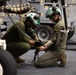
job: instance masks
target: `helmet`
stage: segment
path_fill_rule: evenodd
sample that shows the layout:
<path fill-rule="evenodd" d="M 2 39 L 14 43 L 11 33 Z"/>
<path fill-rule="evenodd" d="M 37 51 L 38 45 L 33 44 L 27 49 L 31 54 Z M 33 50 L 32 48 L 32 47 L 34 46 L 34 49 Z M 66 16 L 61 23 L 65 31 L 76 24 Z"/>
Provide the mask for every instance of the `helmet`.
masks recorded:
<path fill-rule="evenodd" d="M 39 16 L 40 18 L 39 14 L 35 13 L 30 13 L 26 16 L 26 20 L 30 21 L 32 24 L 32 25 L 39 26 L 40 24 Z"/>
<path fill-rule="evenodd" d="M 61 15 L 61 11 L 58 7 L 54 6 L 52 6 L 52 7 L 48 9 L 45 15 L 46 15 L 46 18 L 53 18 L 53 16 L 57 14 L 60 15 Z"/>

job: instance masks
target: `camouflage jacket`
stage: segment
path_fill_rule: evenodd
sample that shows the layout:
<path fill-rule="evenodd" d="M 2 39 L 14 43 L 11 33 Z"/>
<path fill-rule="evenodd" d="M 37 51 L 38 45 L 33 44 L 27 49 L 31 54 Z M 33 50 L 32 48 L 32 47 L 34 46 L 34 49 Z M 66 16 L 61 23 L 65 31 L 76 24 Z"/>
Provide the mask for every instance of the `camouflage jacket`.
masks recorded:
<path fill-rule="evenodd" d="M 2 39 L 5 39 L 8 44 L 9 42 L 27 42 L 28 43 L 30 39 L 35 39 L 35 38 L 37 36 L 32 28 L 27 28 L 22 21 L 16 22 L 16 24 L 11 26 L 8 30 L 5 35 L 2 37 Z M 29 36 L 31 36 L 29 37 Z M 31 38 L 30 38 L 31 37 Z"/>
<path fill-rule="evenodd" d="M 54 42 L 49 48 L 50 50 L 55 51 L 61 52 L 65 51 L 67 38 L 68 34 L 65 28 L 65 25 L 63 20 L 62 19 L 55 25 L 54 26 L 54 33 L 52 38 L 52 42 L 53 40 Z M 62 33 L 62 31 L 63 31 L 63 32 Z"/>

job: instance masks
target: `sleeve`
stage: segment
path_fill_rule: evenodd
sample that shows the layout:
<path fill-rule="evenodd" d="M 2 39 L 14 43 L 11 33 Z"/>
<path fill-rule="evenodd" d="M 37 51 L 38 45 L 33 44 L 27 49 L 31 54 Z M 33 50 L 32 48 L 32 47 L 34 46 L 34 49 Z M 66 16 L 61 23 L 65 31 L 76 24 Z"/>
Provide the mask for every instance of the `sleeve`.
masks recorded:
<path fill-rule="evenodd" d="M 55 44 L 57 51 L 63 52 L 64 50 L 65 52 L 67 38 L 67 33 L 60 32 L 56 32 L 56 40 Z"/>
<path fill-rule="evenodd" d="M 62 33 L 60 32 L 56 32 L 56 36 L 55 34 L 56 38 L 56 45 L 58 46 L 59 45 L 61 41 L 61 37 Z"/>
<path fill-rule="evenodd" d="M 37 36 L 35 32 L 32 28 L 28 28 L 27 30 L 27 34 L 33 39 L 36 39 Z"/>
<path fill-rule="evenodd" d="M 63 33 L 59 31 L 63 28 L 61 27 L 63 26 L 57 25 L 55 26 L 54 27 L 54 34 L 52 40 L 55 41 L 56 45 L 60 45 L 59 44 L 61 40 L 61 37 Z"/>
<path fill-rule="evenodd" d="M 17 30 L 18 28 L 19 40 L 21 41 L 29 43 L 30 38 L 26 35 L 25 28 L 25 26 L 23 22 L 17 22 L 16 24 Z"/>

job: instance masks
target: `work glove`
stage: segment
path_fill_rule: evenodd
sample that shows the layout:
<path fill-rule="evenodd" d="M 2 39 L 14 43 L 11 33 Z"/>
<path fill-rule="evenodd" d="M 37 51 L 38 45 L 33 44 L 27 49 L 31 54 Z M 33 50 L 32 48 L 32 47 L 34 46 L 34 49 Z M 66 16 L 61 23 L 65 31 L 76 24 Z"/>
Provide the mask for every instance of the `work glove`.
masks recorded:
<path fill-rule="evenodd" d="M 38 47 L 43 45 L 42 41 L 41 40 L 37 40 L 37 42 L 36 40 L 34 45 Z"/>

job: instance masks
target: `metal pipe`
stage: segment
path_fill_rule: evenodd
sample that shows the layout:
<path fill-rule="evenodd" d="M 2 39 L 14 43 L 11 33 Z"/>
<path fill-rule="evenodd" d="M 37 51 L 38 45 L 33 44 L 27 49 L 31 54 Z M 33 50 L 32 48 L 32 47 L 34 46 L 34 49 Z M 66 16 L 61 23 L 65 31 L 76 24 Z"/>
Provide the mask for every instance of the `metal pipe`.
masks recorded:
<path fill-rule="evenodd" d="M 66 31 L 68 28 L 67 22 L 66 11 L 65 4 L 65 0 L 61 0 L 61 3 L 63 7 L 63 11 L 64 17 L 65 25 Z"/>

